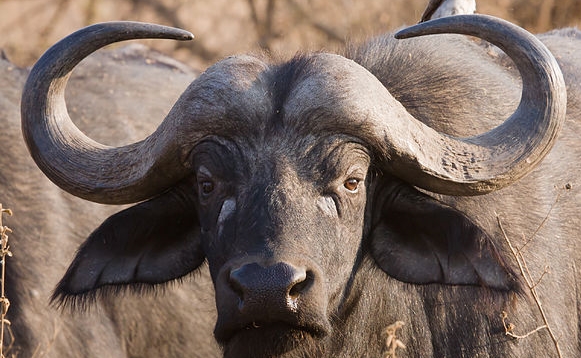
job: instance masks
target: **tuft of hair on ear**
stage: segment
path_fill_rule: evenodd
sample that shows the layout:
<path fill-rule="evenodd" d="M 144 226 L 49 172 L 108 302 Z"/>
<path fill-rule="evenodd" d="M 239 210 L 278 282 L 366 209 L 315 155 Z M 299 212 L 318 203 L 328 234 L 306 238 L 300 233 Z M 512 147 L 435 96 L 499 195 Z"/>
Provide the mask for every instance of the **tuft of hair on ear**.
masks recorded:
<path fill-rule="evenodd" d="M 130 295 L 138 297 L 163 295 L 166 291 L 176 285 L 181 285 L 185 280 L 199 276 L 199 269 L 198 269 L 185 276 L 169 281 L 161 283 L 141 283 L 119 284 L 105 285 L 98 288 L 79 293 L 67 292 L 62 282 L 57 285 L 50 298 L 50 305 L 61 311 L 66 311 L 73 313 L 91 312 L 91 310 L 98 302 L 115 297 Z"/>

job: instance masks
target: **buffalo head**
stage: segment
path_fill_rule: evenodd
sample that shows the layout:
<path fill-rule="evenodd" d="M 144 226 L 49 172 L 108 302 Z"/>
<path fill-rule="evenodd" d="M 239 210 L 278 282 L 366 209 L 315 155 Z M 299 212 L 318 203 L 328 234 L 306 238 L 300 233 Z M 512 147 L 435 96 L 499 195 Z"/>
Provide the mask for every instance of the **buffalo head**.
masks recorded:
<path fill-rule="evenodd" d="M 500 259 L 489 236 L 462 213 L 416 189 L 451 195 L 479 195 L 504 187 L 528 173 L 548 152 L 565 115 L 565 91 L 562 77 L 553 57 L 532 35 L 505 22 L 484 16 L 461 16 L 428 22 L 400 32 L 399 38 L 449 32 L 479 36 L 505 50 L 519 68 L 523 83 L 521 103 L 515 113 L 498 127 L 475 137 L 457 138 L 436 132 L 411 116 L 373 74 L 355 62 L 338 55 L 321 53 L 299 56 L 285 63 L 271 64 L 250 56 L 230 57 L 214 65 L 191 84 L 156 131 L 143 141 L 118 148 L 98 144 L 78 131 L 68 116 L 63 93 L 69 73 L 85 56 L 108 43 L 134 38 L 159 37 L 186 39 L 190 35 L 177 30 L 135 23 L 109 23 L 87 27 L 52 47 L 34 67 L 25 88 L 22 103 L 23 132 L 31 154 L 45 174 L 66 191 L 89 200 L 111 204 L 140 203 L 109 218 L 87 240 L 55 291 L 55 298 L 74 301 L 98 290 L 103 293 L 127 285 L 141 287 L 165 282 L 185 276 L 207 261 L 215 287 L 218 318 L 214 334 L 228 355 L 272 356 L 295 350 L 317 354 L 357 303 L 351 289 L 361 263 L 370 259 L 387 274 L 404 282 L 487 286 L 495 290 L 509 291 L 516 284 L 513 276 Z"/>

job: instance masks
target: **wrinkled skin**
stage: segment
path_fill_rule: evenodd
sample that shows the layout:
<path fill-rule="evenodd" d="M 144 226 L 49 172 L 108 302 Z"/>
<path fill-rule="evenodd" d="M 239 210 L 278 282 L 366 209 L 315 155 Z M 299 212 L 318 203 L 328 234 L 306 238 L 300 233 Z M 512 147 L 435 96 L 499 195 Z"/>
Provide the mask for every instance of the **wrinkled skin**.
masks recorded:
<path fill-rule="evenodd" d="M 573 32 L 543 36 L 561 64 L 566 79 L 569 101 L 565 129 L 551 153 L 534 172 L 510 187 L 479 197 L 449 197 L 423 192 L 387 174 L 376 160 L 375 148 L 361 139 L 367 128 L 342 121 L 347 109 L 359 108 L 342 95 L 347 89 L 364 90 L 369 83 L 346 75 L 352 63 L 334 61 L 333 55 L 315 54 L 272 65 L 248 56 L 231 57 L 211 67 L 186 92 L 176 111 L 196 114 L 207 135 L 189 153 L 190 176 L 163 194 L 108 218 L 85 242 L 56 291 L 56 297 L 77 305 L 97 290 L 112 300 L 120 285 L 144 285 L 176 279 L 197 270 L 206 259 L 216 294 L 217 319 L 213 332 L 226 357 L 382 356 L 385 352 L 383 329 L 398 320 L 406 323 L 397 336 L 407 345 L 404 355 L 441 357 L 556 356 L 555 347 L 545 329 L 520 342 L 507 338 L 500 313 L 506 312 L 517 333 L 527 332 L 542 324 L 538 310 L 526 287 L 496 217 L 514 246 L 521 248 L 534 282 L 550 267 L 537 289 L 564 356 L 575 357 L 581 353 L 579 251 L 578 205 L 580 201 L 578 172 L 579 94 L 580 34 Z M 519 77 L 504 64 L 510 63 L 493 49 L 453 35 L 435 39 L 398 41 L 381 37 L 347 54 L 372 73 L 417 118 L 454 136 L 479 133 L 511 114 L 520 96 Z M 200 312 L 198 308 L 182 306 L 180 313 L 187 317 Z M 200 114 L 200 102 L 212 107 Z M 331 127 L 320 118 L 335 118 Z M 206 98 L 196 97 L 203 88 Z"/>
<path fill-rule="evenodd" d="M 90 203 L 73 197 L 56 188 L 37 168 L 29 156 L 20 132 L 19 97 L 28 72 L 3 59 L 0 63 L 0 144 L 0 202 L 15 213 L 12 217 L 4 216 L 3 224 L 11 227 L 10 246 L 14 256 L 7 260 L 7 296 L 11 303 L 7 318 L 11 323 L 14 340 L 6 332 L 4 354 L 9 357 L 184 357 L 195 351 L 200 357 L 217 356 L 218 349 L 212 338 L 211 329 L 199 329 L 212 326 L 215 320 L 213 290 L 204 268 L 195 280 L 186 278 L 182 284 L 168 286 L 155 295 L 128 294 L 123 297 L 109 297 L 101 300 L 85 314 L 63 311 L 50 304 L 50 295 L 81 242 L 107 217 L 120 209 Z M 196 72 L 171 59 L 136 44 L 113 51 L 104 51 L 88 59 L 74 73 L 67 94 L 69 109 L 82 130 L 108 144 L 117 144 L 142 138 L 152 131 L 190 81 L 197 76 Z M 191 315 L 183 316 L 183 307 L 197 308 Z"/>

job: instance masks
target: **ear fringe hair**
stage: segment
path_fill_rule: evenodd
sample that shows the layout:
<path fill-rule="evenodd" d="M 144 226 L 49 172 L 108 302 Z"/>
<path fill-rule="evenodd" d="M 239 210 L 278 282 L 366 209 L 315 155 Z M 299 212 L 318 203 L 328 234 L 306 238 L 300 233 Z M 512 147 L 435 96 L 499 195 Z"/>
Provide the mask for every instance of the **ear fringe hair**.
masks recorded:
<path fill-rule="evenodd" d="M 125 295 L 144 296 L 154 296 L 165 293 L 169 289 L 176 285 L 180 285 L 189 280 L 200 276 L 200 270 L 199 268 L 186 275 L 167 282 L 159 283 L 140 283 L 118 284 L 106 285 L 84 292 L 76 293 L 64 291 L 62 282 L 57 285 L 50 298 L 50 305 L 61 311 L 67 311 L 71 313 L 82 312 L 91 312 L 91 310 L 98 302 L 112 297 Z M 201 267 L 207 263 L 203 263 Z"/>

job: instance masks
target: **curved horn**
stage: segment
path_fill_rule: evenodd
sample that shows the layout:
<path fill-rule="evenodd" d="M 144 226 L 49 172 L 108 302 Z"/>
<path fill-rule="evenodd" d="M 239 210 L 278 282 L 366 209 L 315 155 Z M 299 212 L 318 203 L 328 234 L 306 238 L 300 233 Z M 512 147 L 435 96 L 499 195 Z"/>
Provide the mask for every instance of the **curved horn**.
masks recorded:
<path fill-rule="evenodd" d="M 523 29 L 503 20 L 483 15 L 458 15 L 422 23 L 398 32 L 395 37 L 402 39 L 431 34 L 455 33 L 475 36 L 488 41 L 502 49 L 513 60 L 522 78 L 522 96 L 517 110 L 501 125 L 483 134 L 467 138 L 457 138 L 436 132 L 413 118 L 405 118 L 400 129 L 387 128 L 388 119 L 378 119 L 380 135 L 391 148 L 385 148 L 391 158 L 387 165 L 395 175 L 429 191 L 450 195 L 475 195 L 488 193 L 513 183 L 531 171 L 551 149 L 560 128 L 565 119 L 566 103 L 566 90 L 562 74 L 556 61 L 547 48 L 535 37 Z"/>
<path fill-rule="evenodd" d="M 79 62 L 93 52 L 109 44 L 125 40 L 151 38 L 161 38 L 179 40 L 191 40 L 194 36 L 186 31 L 158 25 L 133 22 L 109 22 L 86 27 L 68 36 L 53 46 L 40 58 L 31 71 L 23 91 L 21 109 L 23 135 L 32 156 L 39 167 L 53 182 L 69 193 L 91 201 L 113 204 L 132 203 L 148 198 L 162 191 L 185 175 L 185 170 L 179 160 L 179 149 L 175 140 L 168 138 L 163 126 L 143 141 L 120 147 L 109 147 L 96 142 L 84 135 L 72 122 L 67 111 L 64 97 L 66 84 L 71 72 Z"/>

